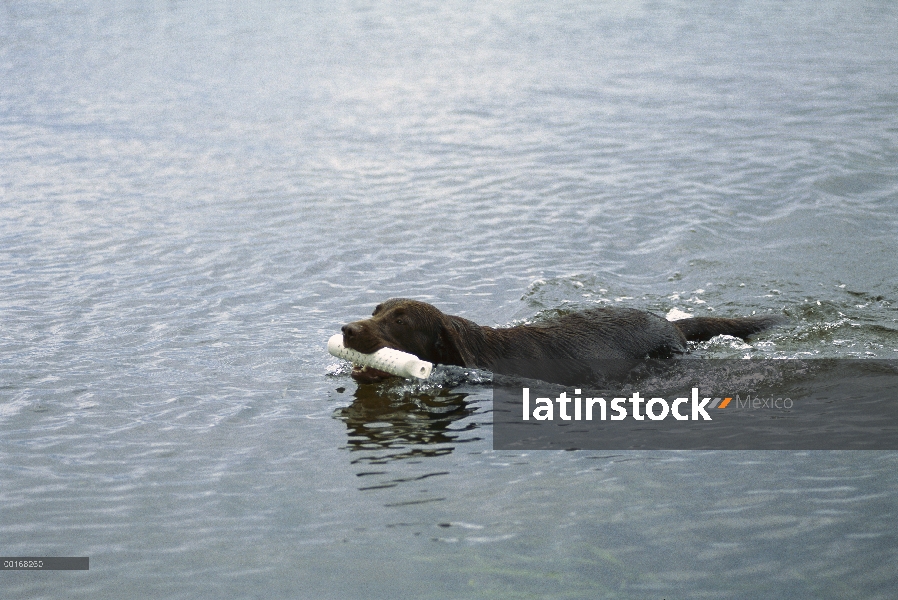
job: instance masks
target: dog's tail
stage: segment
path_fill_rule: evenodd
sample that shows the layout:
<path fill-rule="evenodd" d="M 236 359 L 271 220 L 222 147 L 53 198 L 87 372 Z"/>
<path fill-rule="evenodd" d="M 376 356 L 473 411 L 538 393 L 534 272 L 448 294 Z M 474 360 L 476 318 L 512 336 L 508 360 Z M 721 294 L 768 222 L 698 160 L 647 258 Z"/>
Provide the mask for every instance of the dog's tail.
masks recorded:
<path fill-rule="evenodd" d="M 728 335 L 745 339 L 749 336 L 767 329 L 787 322 L 786 318 L 776 315 L 759 315 L 754 316 L 735 318 L 705 317 L 697 317 L 673 321 L 673 325 L 679 329 L 688 341 L 706 341 L 717 335 Z"/>

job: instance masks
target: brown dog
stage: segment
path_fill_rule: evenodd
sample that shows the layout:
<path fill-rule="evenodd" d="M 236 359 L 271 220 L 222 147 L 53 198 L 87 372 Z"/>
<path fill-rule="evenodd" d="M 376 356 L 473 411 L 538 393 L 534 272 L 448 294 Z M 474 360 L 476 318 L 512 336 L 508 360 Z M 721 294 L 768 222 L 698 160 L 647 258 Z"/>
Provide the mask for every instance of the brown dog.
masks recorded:
<path fill-rule="evenodd" d="M 650 313 L 635 309 L 600 307 L 565 315 L 537 323 L 504 328 L 481 326 L 461 317 L 445 314 L 430 304 L 408 299 L 390 299 L 376 307 L 371 318 L 349 323 L 342 327 L 344 345 L 365 354 L 387 347 L 410 353 L 432 363 L 482 368 L 508 374 L 529 375 L 520 370 L 508 369 L 506 361 L 550 361 L 561 359 L 577 361 L 622 360 L 669 357 L 687 351 L 687 341 L 703 341 L 722 334 L 743 338 L 783 322 L 783 317 L 764 315 L 739 318 L 696 317 L 672 322 Z M 372 369 L 353 368 L 352 377 L 363 382 L 378 381 L 391 375 Z"/>

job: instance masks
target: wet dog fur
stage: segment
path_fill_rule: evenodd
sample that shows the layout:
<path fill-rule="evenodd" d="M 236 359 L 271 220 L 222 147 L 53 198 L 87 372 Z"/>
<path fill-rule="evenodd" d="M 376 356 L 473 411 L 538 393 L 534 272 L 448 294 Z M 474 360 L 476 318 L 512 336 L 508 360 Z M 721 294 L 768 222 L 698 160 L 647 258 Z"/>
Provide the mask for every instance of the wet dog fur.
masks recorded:
<path fill-rule="evenodd" d="M 429 303 L 397 297 L 378 304 L 370 318 L 349 323 L 342 327 L 344 345 L 365 354 L 384 348 L 391 348 L 410 353 L 432 363 L 487 369 L 508 374 L 526 375 L 507 368 L 508 361 L 543 361 L 550 360 L 597 361 L 671 357 L 688 351 L 687 341 L 705 341 L 719 334 L 744 338 L 785 322 L 784 318 L 774 315 L 761 315 L 737 318 L 697 317 L 674 321 L 637 309 L 609 307 L 599 307 L 563 315 L 535 323 L 503 328 L 482 326 L 464 318 L 446 314 Z M 382 371 L 354 368 L 352 376 L 360 382 L 375 382 L 391 375 Z"/>

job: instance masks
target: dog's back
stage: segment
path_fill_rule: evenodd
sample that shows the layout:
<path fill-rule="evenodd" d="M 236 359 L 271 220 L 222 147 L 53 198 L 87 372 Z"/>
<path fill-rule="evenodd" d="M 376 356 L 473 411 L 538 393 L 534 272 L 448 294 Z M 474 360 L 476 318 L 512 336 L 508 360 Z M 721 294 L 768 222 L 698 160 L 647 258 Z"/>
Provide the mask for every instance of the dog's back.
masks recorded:
<path fill-rule="evenodd" d="M 628 308 L 602 307 L 568 314 L 532 324 L 491 330 L 489 337 L 495 340 L 497 358 L 504 359 L 524 358 L 531 359 L 561 359 L 604 360 L 629 359 L 680 353 L 687 351 L 686 339 L 680 331 L 665 319 L 644 311 Z"/>
<path fill-rule="evenodd" d="M 706 341 L 718 335 L 728 335 L 745 339 L 749 336 L 786 322 L 785 317 L 774 315 L 757 315 L 748 317 L 732 318 L 708 317 L 697 317 L 674 321 L 674 325 L 688 341 Z"/>

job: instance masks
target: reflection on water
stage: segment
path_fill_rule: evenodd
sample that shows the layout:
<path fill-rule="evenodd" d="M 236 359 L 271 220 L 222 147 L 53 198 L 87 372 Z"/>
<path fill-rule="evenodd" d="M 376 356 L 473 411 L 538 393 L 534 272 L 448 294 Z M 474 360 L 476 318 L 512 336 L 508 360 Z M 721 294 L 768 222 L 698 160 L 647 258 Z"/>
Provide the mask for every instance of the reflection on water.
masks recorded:
<path fill-rule="evenodd" d="M 461 433 L 476 429 L 478 425 L 472 422 L 460 428 L 452 428 L 453 423 L 473 415 L 476 411 L 466 400 L 468 393 L 454 393 L 447 389 L 442 389 L 435 395 L 393 390 L 389 385 L 358 385 L 353 394 L 354 400 L 350 405 L 336 410 L 335 417 L 346 422 L 349 438 L 347 448 L 352 451 L 365 451 L 365 455 L 355 459 L 352 463 L 381 464 L 394 460 L 438 456 L 450 454 L 457 443 L 479 440 L 479 437 L 461 437 Z"/>

